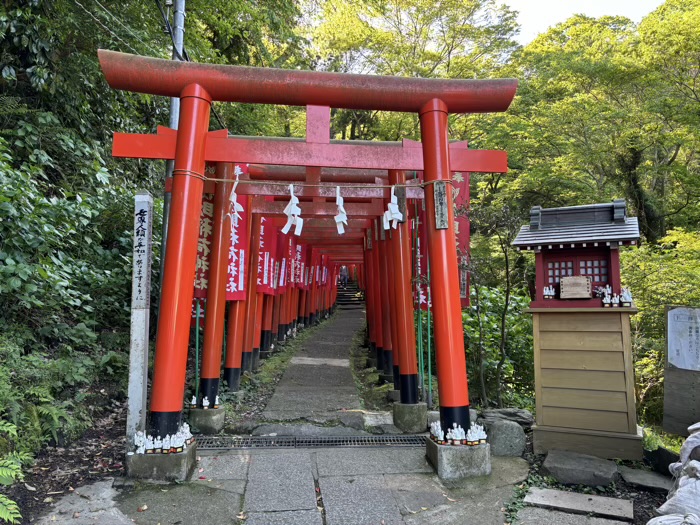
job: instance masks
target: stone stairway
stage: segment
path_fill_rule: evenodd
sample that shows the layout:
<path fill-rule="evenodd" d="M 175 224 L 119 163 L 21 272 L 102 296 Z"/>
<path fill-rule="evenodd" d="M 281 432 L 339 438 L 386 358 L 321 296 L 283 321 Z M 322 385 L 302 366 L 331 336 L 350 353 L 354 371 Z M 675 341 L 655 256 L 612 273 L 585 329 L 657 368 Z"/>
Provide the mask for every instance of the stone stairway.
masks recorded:
<path fill-rule="evenodd" d="M 338 287 L 338 294 L 336 303 L 339 309 L 358 309 L 364 307 L 364 297 L 362 293 L 355 282 L 348 282 L 348 285 L 344 289 L 340 284 Z"/>

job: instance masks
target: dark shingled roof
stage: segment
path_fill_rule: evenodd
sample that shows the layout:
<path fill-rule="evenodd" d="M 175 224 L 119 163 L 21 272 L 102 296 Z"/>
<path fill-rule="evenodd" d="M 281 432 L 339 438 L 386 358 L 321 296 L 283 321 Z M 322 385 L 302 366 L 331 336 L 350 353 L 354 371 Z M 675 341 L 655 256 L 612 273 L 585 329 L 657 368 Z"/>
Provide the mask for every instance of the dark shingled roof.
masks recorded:
<path fill-rule="evenodd" d="M 605 243 L 615 241 L 625 243 L 636 242 L 640 237 L 637 217 L 627 217 L 625 201 L 621 199 L 610 203 L 545 209 L 538 206 L 532 208 L 530 212 L 530 224 L 522 227 L 513 244 L 521 248 L 554 245 L 565 245 L 601 242 Z"/>

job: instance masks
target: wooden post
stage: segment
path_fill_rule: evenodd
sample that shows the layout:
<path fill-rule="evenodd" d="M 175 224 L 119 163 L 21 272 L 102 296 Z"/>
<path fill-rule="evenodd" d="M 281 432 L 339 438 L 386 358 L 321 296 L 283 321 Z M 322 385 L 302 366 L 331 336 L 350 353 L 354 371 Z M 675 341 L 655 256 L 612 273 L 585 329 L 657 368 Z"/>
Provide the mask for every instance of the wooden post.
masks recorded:
<path fill-rule="evenodd" d="M 127 439 L 127 452 L 132 451 L 134 446 L 134 436 L 137 431 L 145 431 L 147 403 L 147 395 L 149 348 L 150 283 L 152 251 L 153 198 L 147 191 L 143 190 L 136 193 L 134 220 L 132 292 L 131 313 L 130 357 L 126 435 Z"/>

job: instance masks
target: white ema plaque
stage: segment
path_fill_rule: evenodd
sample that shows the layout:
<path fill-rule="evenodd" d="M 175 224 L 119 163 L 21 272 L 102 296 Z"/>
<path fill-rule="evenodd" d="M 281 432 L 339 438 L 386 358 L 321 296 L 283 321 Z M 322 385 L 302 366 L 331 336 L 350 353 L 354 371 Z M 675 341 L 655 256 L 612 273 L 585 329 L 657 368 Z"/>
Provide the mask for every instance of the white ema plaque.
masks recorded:
<path fill-rule="evenodd" d="M 667 309 L 667 342 L 668 364 L 677 368 L 695 371 L 700 371 L 700 308 L 681 307 Z"/>

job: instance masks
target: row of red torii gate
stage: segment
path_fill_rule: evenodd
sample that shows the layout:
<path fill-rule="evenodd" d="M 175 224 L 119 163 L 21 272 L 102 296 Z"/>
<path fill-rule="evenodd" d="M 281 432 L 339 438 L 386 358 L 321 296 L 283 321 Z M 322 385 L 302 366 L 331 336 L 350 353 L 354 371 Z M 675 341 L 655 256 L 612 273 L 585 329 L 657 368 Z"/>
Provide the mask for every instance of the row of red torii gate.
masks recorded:
<path fill-rule="evenodd" d="M 412 286 L 411 227 L 418 227 L 418 238 L 432 270 L 430 284 L 442 428 L 451 428 L 454 423 L 469 429 L 469 405 L 461 306 L 469 296 L 457 262 L 468 252 L 468 223 L 455 223 L 454 196 L 468 203 L 468 172 L 507 172 L 506 152 L 469 150 L 465 143 L 448 142 L 448 114 L 506 111 L 516 93 L 516 79 L 480 80 L 418 79 L 210 65 L 169 61 L 100 50 L 100 62 L 109 85 L 116 89 L 181 98 L 179 129 L 159 128 L 157 135 L 114 134 L 113 156 L 174 160 L 173 178 L 165 184 L 171 199 L 147 433 L 154 436 L 174 435 L 181 428 L 193 297 L 202 295 L 206 279 L 206 310 L 199 399 L 215 400 L 221 375 L 225 322 L 228 318 L 227 352 L 222 375 L 228 387 L 236 390 L 241 371 L 254 368 L 257 350 L 268 348 L 272 335 L 281 336 L 296 323 L 310 323 L 333 308 L 336 292 L 334 284 L 341 265 L 355 266 L 365 293 L 369 342 L 384 370 L 393 375 L 403 404 L 418 404 L 414 303 L 416 295 Z M 228 136 L 228 130 L 208 131 L 212 101 L 297 105 L 307 107 L 306 140 Z M 419 114 L 422 142 L 330 141 L 330 108 L 408 112 Z M 383 217 L 394 195 L 402 218 L 386 230 Z M 299 236 L 279 231 L 289 222 L 297 222 L 297 216 L 305 221 Z M 336 217 L 341 210 L 347 217 L 346 231 L 339 236 Z M 458 256 L 456 226 L 463 245 Z"/>

